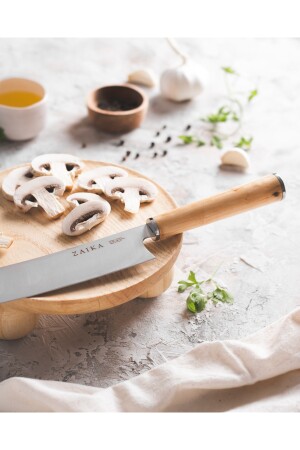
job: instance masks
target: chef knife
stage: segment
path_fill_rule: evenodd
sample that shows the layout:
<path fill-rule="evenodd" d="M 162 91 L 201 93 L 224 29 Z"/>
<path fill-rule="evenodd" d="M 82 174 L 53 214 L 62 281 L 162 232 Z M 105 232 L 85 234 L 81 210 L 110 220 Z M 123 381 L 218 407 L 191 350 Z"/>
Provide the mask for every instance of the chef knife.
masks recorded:
<path fill-rule="evenodd" d="M 148 238 L 155 240 L 165 239 L 193 228 L 201 226 L 283 199 L 285 192 L 285 187 L 281 178 L 277 174 L 272 174 L 224 192 L 166 212 L 148 220 L 146 224 L 94 241 L 58 252 L 19 263 L 6 266 L 0 269 L 0 303 L 38 295 L 44 293 L 93 279 L 152 260 L 154 256 L 144 245 L 144 240 Z"/>

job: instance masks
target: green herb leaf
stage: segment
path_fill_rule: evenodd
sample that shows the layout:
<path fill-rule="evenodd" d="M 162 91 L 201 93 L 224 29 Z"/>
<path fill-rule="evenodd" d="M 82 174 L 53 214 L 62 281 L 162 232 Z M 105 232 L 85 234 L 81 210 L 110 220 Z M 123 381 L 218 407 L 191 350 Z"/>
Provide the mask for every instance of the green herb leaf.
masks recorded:
<path fill-rule="evenodd" d="M 218 148 L 218 149 L 222 149 L 223 145 L 222 141 L 220 137 L 216 135 L 213 135 L 211 139 L 211 143 L 210 141 L 211 146 L 214 146 Z"/>
<path fill-rule="evenodd" d="M 202 121 L 211 123 L 212 124 L 222 123 L 227 121 L 230 117 L 231 111 L 227 106 L 221 106 L 216 113 L 212 114 L 209 115 L 203 118 L 202 117 Z"/>
<path fill-rule="evenodd" d="M 208 301 L 211 300 L 215 305 L 219 302 L 226 303 L 232 303 L 233 299 L 232 295 L 223 287 L 219 285 L 213 278 L 213 277 L 216 272 L 208 278 L 204 280 L 200 281 L 197 279 L 196 274 L 192 271 L 190 271 L 187 280 L 182 280 L 178 282 L 179 286 L 178 288 L 178 292 L 183 293 L 187 288 L 192 288 L 186 300 L 187 309 L 192 313 L 196 313 L 200 312 L 204 310 Z M 212 289 L 212 285 L 214 286 Z"/>
<path fill-rule="evenodd" d="M 199 282 L 196 280 L 196 276 L 194 272 L 192 271 L 190 271 L 188 276 L 188 280 L 193 283 L 196 284 Z"/>
<path fill-rule="evenodd" d="M 194 136 L 190 135 L 179 135 L 181 136 L 177 136 L 183 141 L 184 144 L 189 144 L 194 143 L 199 147 L 200 147 L 206 144 L 205 141 L 202 140 Z"/>
<path fill-rule="evenodd" d="M 179 286 L 178 288 L 178 292 L 182 293 L 183 292 L 188 288 L 192 286 L 197 286 L 200 284 L 202 284 L 197 281 L 194 271 L 190 271 L 187 281 L 184 280 L 178 281 Z"/>
<path fill-rule="evenodd" d="M 203 311 L 205 308 L 207 303 L 206 296 L 202 291 L 201 289 L 197 288 L 192 291 L 186 300 L 187 308 L 190 312 L 195 313 Z"/>
<path fill-rule="evenodd" d="M 234 144 L 235 146 L 236 147 L 241 148 L 245 150 L 249 150 L 251 149 L 251 145 L 253 141 L 253 137 L 245 138 L 247 137 L 242 136 L 239 141 Z"/>
<path fill-rule="evenodd" d="M 256 89 L 251 91 L 250 92 L 248 98 L 248 102 L 252 101 L 252 99 L 258 95 L 258 90 Z"/>
<path fill-rule="evenodd" d="M 182 140 L 184 144 L 189 144 L 194 142 L 194 137 L 190 135 L 180 135 L 179 138 L 180 139 Z"/>
<path fill-rule="evenodd" d="M 216 304 L 219 302 L 232 304 L 233 302 L 233 298 L 232 296 L 226 289 L 219 286 L 217 286 L 215 290 L 212 292 L 212 296 L 211 298 L 214 304 Z"/>
<path fill-rule="evenodd" d="M 2 141 L 6 140 L 6 137 L 3 129 L 0 127 L 0 141 Z"/>
<path fill-rule="evenodd" d="M 228 66 L 224 67 L 222 67 L 222 70 L 226 73 L 231 74 L 238 75 L 236 71 L 232 68 Z"/>

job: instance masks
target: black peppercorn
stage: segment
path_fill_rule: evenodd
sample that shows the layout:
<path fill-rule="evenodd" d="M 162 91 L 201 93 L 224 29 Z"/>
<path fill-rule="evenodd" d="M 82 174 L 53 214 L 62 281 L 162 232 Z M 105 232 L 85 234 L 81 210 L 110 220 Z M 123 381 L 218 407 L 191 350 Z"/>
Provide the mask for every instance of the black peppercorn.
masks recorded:
<path fill-rule="evenodd" d="M 155 142 L 151 142 L 149 148 L 151 149 L 155 146 Z"/>
<path fill-rule="evenodd" d="M 132 151 L 128 150 L 126 152 L 126 157 L 130 156 L 131 152 Z"/>
<path fill-rule="evenodd" d="M 160 135 L 160 131 L 157 131 L 155 135 L 155 137 L 161 136 Z"/>
<path fill-rule="evenodd" d="M 170 136 L 168 136 L 165 141 L 165 143 L 169 143 L 172 139 L 172 137 Z"/>
<path fill-rule="evenodd" d="M 185 129 L 185 131 L 186 131 L 190 130 L 191 126 L 192 125 L 188 124 Z"/>
<path fill-rule="evenodd" d="M 154 152 L 153 157 L 154 158 L 156 158 L 158 156 L 157 152 Z"/>
<path fill-rule="evenodd" d="M 168 153 L 167 149 L 166 151 L 165 149 L 162 154 L 162 157 L 166 156 Z"/>
<path fill-rule="evenodd" d="M 140 155 L 141 154 L 137 153 L 136 154 L 134 159 L 138 159 Z"/>

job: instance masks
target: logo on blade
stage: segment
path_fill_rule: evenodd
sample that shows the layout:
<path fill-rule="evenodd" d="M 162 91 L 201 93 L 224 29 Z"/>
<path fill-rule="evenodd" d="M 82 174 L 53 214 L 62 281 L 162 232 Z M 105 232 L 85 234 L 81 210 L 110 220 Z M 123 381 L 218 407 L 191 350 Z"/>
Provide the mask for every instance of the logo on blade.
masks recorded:
<path fill-rule="evenodd" d="M 103 245 L 99 244 L 97 245 L 92 245 L 80 250 L 80 251 L 78 250 L 72 251 L 73 256 L 79 256 L 79 255 L 88 253 L 92 252 L 101 248 L 103 248 Z"/>
<path fill-rule="evenodd" d="M 79 250 L 72 251 L 73 256 L 78 256 L 83 254 L 90 253 L 94 251 L 104 247 L 103 245 L 99 243 L 99 244 L 90 245 L 90 246 L 84 248 L 79 251 Z M 109 244 L 115 244 L 120 242 L 125 239 L 124 237 L 120 237 L 113 240 L 108 241 Z"/>

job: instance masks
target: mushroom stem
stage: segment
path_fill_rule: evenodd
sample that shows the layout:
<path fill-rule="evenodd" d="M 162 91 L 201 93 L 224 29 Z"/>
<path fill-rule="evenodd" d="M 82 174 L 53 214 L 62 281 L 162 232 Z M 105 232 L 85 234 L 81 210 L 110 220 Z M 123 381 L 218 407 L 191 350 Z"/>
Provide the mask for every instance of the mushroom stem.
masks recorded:
<path fill-rule="evenodd" d="M 124 203 L 124 210 L 133 214 L 137 213 L 139 211 L 140 205 L 140 198 L 135 188 L 131 189 L 127 188 L 125 192 L 122 195 L 122 200 Z"/>
<path fill-rule="evenodd" d="M 41 188 L 43 189 L 38 190 L 33 193 L 33 195 L 37 201 L 38 205 L 43 208 L 47 215 L 51 218 L 55 219 L 61 216 L 65 210 L 65 209 L 62 204 L 58 201 L 54 194 L 48 192 L 45 188 Z M 27 203 L 27 201 L 24 202 Z"/>
<path fill-rule="evenodd" d="M 51 164 L 52 171 L 52 175 L 62 180 L 66 187 L 66 190 L 71 190 L 73 186 L 73 178 L 71 172 L 69 172 L 66 168 L 65 163 L 64 163 L 60 161 L 53 161 Z"/>
<path fill-rule="evenodd" d="M 9 248 L 12 244 L 13 243 L 13 239 L 10 237 L 3 235 L 0 232 L 0 248 L 4 248 L 5 249 Z"/>
<path fill-rule="evenodd" d="M 91 217 L 87 219 L 82 222 L 79 222 L 74 228 L 75 231 L 84 231 L 89 230 L 99 223 L 99 220 L 101 216 L 100 212 L 95 214 L 93 214 L 92 217 Z"/>

